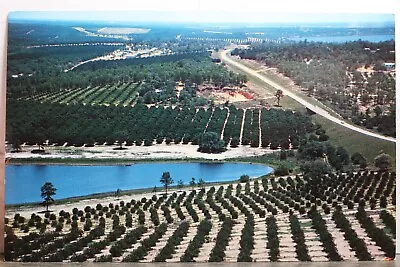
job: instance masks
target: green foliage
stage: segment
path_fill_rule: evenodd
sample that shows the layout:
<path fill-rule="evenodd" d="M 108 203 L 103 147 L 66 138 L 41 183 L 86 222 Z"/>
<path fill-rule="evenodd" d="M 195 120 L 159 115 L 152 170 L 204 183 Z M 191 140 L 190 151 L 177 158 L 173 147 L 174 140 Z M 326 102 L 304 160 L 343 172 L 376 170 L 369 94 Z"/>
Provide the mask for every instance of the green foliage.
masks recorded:
<path fill-rule="evenodd" d="M 300 146 L 299 151 L 299 156 L 302 158 L 310 160 L 314 160 L 318 158 L 322 158 L 327 153 L 327 149 L 325 144 L 321 142 L 315 141 L 310 141 Z"/>
<path fill-rule="evenodd" d="M 351 160 L 354 165 L 360 165 L 360 167 L 365 164 L 366 164 L 366 160 L 364 156 L 360 153 L 359 152 L 355 152 L 351 157 Z"/>
<path fill-rule="evenodd" d="M 195 179 L 196 178 L 192 177 L 190 182 L 189 183 L 189 184 L 192 188 L 193 191 L 196 184 Z"/>
<path fill-rule="evenodd" d="M 53 196 L 56 194 L 56 189 L 51 182 L 46 182 L 41 188 L 41 196 L 44 200 L 42 204 L 46 206 L 46 211 L 48 211 L 48 206 L 54 202 Z"/>
<path fill-rule="evenodd" d="M 230 144 L 230 146 L 234 148 L 239 147 L 237 146 L 241 143 L 240 142 L 239 138 L 235 136 L 235 137 L 232 138 Z"/>
<path fill-rule="evenodd" d="M 240 242 L 240 252 L 237 259 L 238 262 L 252 262 L 251 253 L 254 248 L 254 218 L 251 214 L 246 218 L 246 222 L 242 230 L 242 232 Z"/>
<path fill-rule="evenodd" d="M 362 239 L 358 238 L 357 234 L 356 233 L 352 228 L 350 223 L 340 209 L 337 208 L 333 214 L 333 218 L 337 226 L 344 234 L 345 239 L 349 242 L 350 246 L 355 252 L 356 255 L 360 261 L 368 261 L 372 260 L 372 257 L 367 248 L 366 245 Z"/>
<path fill-rule="evenodd" d="M 381 171 L 385 171 L 387 170 L 391 167 L 391 163 L 392 159 L 391 158 L 388 154 L 382 153 L 375 157 L 374 162 L 375 166 L 379 168 Z"/>
<path fill-rule="evenodd" d="M 225 254 L 225 249 L 229 241 L 229 237 L 231 233 L 233 225 L 233 222 L 228 216 L 221 226 L 221 228 L 217 235 L 215 245 L 210 254 L 208 262 L 220 262 L 224 260 Z"/>
<path fill-rule="evenodd" d="M 190 242 L 183 255 L 181 256 L 180 261 L 183 262 L 194 262 L 194 258 L 200 253 L 200 249 L 206 240 L 206 237 L 209 233 L 212 227 L 212 224 L 210 220 L 202 220 L 197 228 L 197 232 L 193 239 Z"/>
<path fill-rule="evenodd" d="M 156 260 L 164 261 L 176 254 L 175 250 L 188 232 L 186 226 L 200 220 L 195 210 L 199 210 L 206 219 L 199 223 L 198 231 L 181 258 L 181 261 L 192 262 L 199 255 L 204 243 L 213 243 L 214 247 L 210 256 L 210 261 L 224 261 L 228 242 L 234 238 L 231 233 L 236 219 L 240 217 L 246 220 L 240 236 L 238 261 L 252 261 L 252 252 L 254 244 L 254 221 L 266 216 L 267 238 L 270 260 L 279 260 L 279 222 L 271 214 L 289 213 L 290 229 L 297 257 L 300 261 L 309 261 L 310 257 L 305 241 L 303 223 L 293 214 L 307 214 L 311 218 L 312 226 L 330 260 L 341 260 L 337 252 L 337 248 L 329 231 L 324 218 L 334 210 L 332 219 L 342 232 L 358 259 L 369 259 L 368 250 L 365 249 L 362 238 L 355 232 L 339 208 L 345 206 L 351 209 L 359 207 L 356 218 L 372 240 L 390 257 L 394 254 L 394 244 L 395 218 L 383 209 L 379 217 L 385 225 L 383 229 L 362 209 L 368 201 L 372 209 L 374 205 L 389 205 L 389 201 L 395 201 L 396 194 L 395 187 L 396 173 L 369 171 L 351 172 L 344 173 L 330 173 L 321 178 L 297 175 L 293 177 L 278 178 L 271 176 L 255 181 L 253 189 L 248 181 L 245 185 L 238 185 L 235 193 L 231 184 L 188 192 L 175 193 L 154 198 L 145 198 L 124 202 L 87 206 L 81 210 L 74 208 L 71 213 L 63 210 L 57 215 L 50 212 L 25 218 L 17 213 L 13 218 L 6 220 L 6 256 L 8 260 L 33 261 L 62 261 L 69 259 L 74 262 L 80 262 L 95 258 L 100 252 L 109 247 L 107 259 L 126 255 L 124 262 L 136 262 L 142 260 L 162 238 L 169 241 L 159 252 Z M 222 224 L 217 236 L 209 236 L 213 224 L 220 220 Z M 146 211 L 154 225 L 148 229 L 144 226 Z M 165 236 L 168 226 L 176 228 L 174 234 Z M 64 218 L 70 218 L 71 230 L 63 225 Z M 158 214 L 161 210 L 167 223 L 160 223 Z M 106 221 L 113 226 L 105 237 Z M 23 236 L 16 236 L 13 231 L 28 232 Z M 133 220 L 137 221 L 135 228 L 129 231 L 126 229 L 133 226 Z M 127 248 L 136 247 L 131 253 L 126 253 Z M 219 218 L 210 216 L 215 212 Z M 177 216 L 173 215 L 172 208 L 176 211 Z M 183 213 L 185 208 L 190 216 Z M 105 219 L 104 212 L 110 214 Z M 96 215 L 100 216 L 96 224 Z M 139 246 L 132 246 L 140 241 Z M 84 222 L 78 223 L 79 218 Z M 178 227 L 173 226 L 174 221 Z"/>
<path fill-rule="evenodd" d="M 304 163 L 300 166 L 301 171 L 305 174 L 303 175 L 307 175 L 311 177 L 319 177 L 325 174 L 327 174 L 331 172 L 331 170 L 330 165 L 323 161 L 318 159 L 319 160 L 312 161 L 308 161 Z"/>
<path fill-rule="evenodd" d="M 155 246 L 157 242 L 162 235 L 164 235 L 167 230 L 167 225 L 168 224 L 164 223 L 158 226 L 153 233 L 141 242 L 141 245 L 131 252 L 130 254 L 123 258 L 123 262 L 137 262 L 145 257 L 150 249 Z"/>
<path fill-rule="evenodd" d="M 309 255 L 307 247 L 305 243 L 305 238 L 304 233 L 300 225 L 300 223 L 297 217 L 293 214 L 291 214 L 289 218 L 290 222 L 291 232 L 293 237 L 293 241 L 296 243 L 295 248 L 296 246 L 296 250 L 297 258 L 301 261 L 311 261 L 311 257 Z"/>
<path fill-rule="evenodd" d="M 169 172 L 163 172 L 161 179 L 160 178 L 160 183 L 162 183 L 163 184 L 167 194 L 168 191 L 168 186 L 172 184 L 173 184 L 173 180 L 172 177 L 171 177 Z"/>
<path fill-rule="evenodd" d="M 376 226 L 371 218 L 368 216 L 363 207 L 359 207 L 357 213 L 356 212 L 356 217 L 361 226 L 365 229 L 368 235 L 372 240 L 376 242 L 377 245 L 381 247 L 382 251 L 385 252 L 385 255 L 390 258 L 394 258 L 395 256 L 395 245 L 392 239 L 389 237 L 387 235 L 384 231 Z"/>
<path fill-rule="evenodd" d="M 278 229 L 276 221 L 276 219 L 274 216 L 270 216 L 266 218 L 267 230 L 267 246 L 266 246 L 269 250 L 269 257 L 270 261 L 274 261 L 274 262 L 278 261 L 279 255 L 279 244 Z"/>
<path fill-rule="evenodd" d="M 327 253 L 330 261 L 341 261 L 343 260 L 340 255 L 339 255 L 336 247 L 333 241 L 332 236 L 327 229 L 326 224 L 324 220 L 320 214 L 316 211 L 315 210 L 311 211 L 310 216 L 312 220 L 313 227 L 315 228 L 318 235 L 324 247 L 324 249 Z"/>
<path fill-rule="evenodd" d="M 268 66 L 277 67 L 280 72 L 293 79 L 296 84 L 307 90 L 307 95 L 329 103 L 343 118 L 352 118 L 354 123 L 370 128 L 374 128 L 386 135 L 395 136 L 395 117 L 393 113 L 383 115 L 379 105 L 388 106 L 395 102 L 395 79 L 388 73 L 378 71 L 366 78 L 356 69 L 360 67 L 374 65 L 379 70 L 384 69 L 382 62 L 395 61 L 394 54 L 389 51 L 394 51 L 394 41 L 375 43 L 355 41 L 342 44 L 315 42 L 302 42 L 287 44 L 252 44 L 249 49 L 237 49 L 231 52 L 241 57 L 260 61 Z M 363 105 L 369 105 L 371 95 L 378 95 L 374 104 L 378 107 L 378 111 L 374 117 L 361 111 L 357 99 L 357 94 L 350 94 L 354 92 L 367 92 L 363 94 Z M 325 142 L 328 136 L 321 134 L 318 139 Z M 351 91 L 347 88 L 348 82 L 353 82 Z M 367 47 L 374 47 L 375 51 L 364 49 Z M 348 73 L 353 74 L 352 78 L 348 78 Z M 280 94 L 276 94 L 278 103 L 279 98 Z"/>
<path fill-rule="evenodd" d="M 280 164 L 274 171 L 274 175 L 277 176 L 284 176 L 289 174 L 290 173 L 290 169 L 284 164 Z"/>
<path fill-rule="evenodd" d="M 176 246 L 178 246 L 181 242 L 184 236 L 186 236 L 189 228 L 189 223 L 187 222 L 182 222 L 172 235 L 171 235 L 167 241 L 167 244 L 160 250 L 158 254 L 153 261 L 158 262 L 165 262 L 167 258 L 168 259 L 172 258 L 172 254 L 174 253 Z"/>
<path fill-rule="evenodd" d="M 199 145 L 198 151 L 204 153 L 220 153 L 226 151 L 225 142 L 218 137 L 217 133 L 213 132 L 206 132 L 200 136 Z"/>
<path fill-rule="evenodd" d="M 223 125 L 227 117 L 228 110 L 215 107 L 214 110 L 201 108 L 197 111 L 193 108 L 185 107 L 179 108 L 150 107 L 137 103 L 134 107 L 85 105 L 72 104 L 68 105 L 53 103 L 41 103 L 37 101 L 13 100 L 9 99 L 7 106 L 7 139 L 12 138 L 13 133 L 18 132 L 21 142 L 36 144 L 38 134 L 44 136 L 43 140 L 48 139 L 50 144 L 63 145 L 74 145 L 79 146 L 91 144 L 101 145 L 107 142 L 112 144 L 119 139 L 124 140 L 129 144 L 142 145 L 147 140 L 149 144 L 156 140 L 159 144 L 165 139 L 165 143 L 178 142 L 187 142 L 197 146 L 207 126 L 207 131 L 217 133 L 212 144 L 206 144 L 206 150 L 213 152 L 225 150 L 224 140 L 227 144 L 232 138 L 239 138 L 244 110 L 229 107 L 230 113 L 223 135 L 223 141 L 220 140 Z M 258 146 L 259 138 L 259 125 L 262 129 L 261 146 L 266 148 L 270 145 L 287 149 L 290 143 L 295 149 L 298 145 L 300 139 L 313 130 L 313 126 L 309 118 L 297 112 L 296 113 L 280 110 L 246 111 L 246 122 L 250 123 L 253 116 L 258 120 L 258 112 L 261 112 L 261 126 L 256 123 L 245 127 L 243 142 L 251 143 Z M 125 138 L 116 136 L 119 131 L 128 134 Z"/>
<path fill-rule="evenodd" d="M 239 181 L 241 183 L 247 183 L 250 179 L 249 175 L 244 174 L 240 176 Z"/>
<path fill-rule="evenodd" d="M 396 221 L 394 217 L 387 211 L 386 210 L 382 210 L 380 213 L 380 217 L 385 225 L 388 227 L 393 235 L 396 235 Z"/>
<path fill-rule="evenodd" d="M 203 178 L 199 178 L 197 185 L 201 188 L 204 189 L 205 184 L 205 180 Z"/>

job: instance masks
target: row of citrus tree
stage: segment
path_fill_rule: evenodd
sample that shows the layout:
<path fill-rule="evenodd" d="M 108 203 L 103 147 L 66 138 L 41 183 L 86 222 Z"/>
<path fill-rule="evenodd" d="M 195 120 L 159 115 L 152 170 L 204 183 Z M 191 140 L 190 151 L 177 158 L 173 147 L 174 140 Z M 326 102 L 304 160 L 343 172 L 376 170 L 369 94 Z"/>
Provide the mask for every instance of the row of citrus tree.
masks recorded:
<path fill-rule="evenodd" d="M 259 109 L 249 109 L 245 112 L 232 106 L 225 108 L 215 107 L 206 109 L 202 108 L 198 109 L 194 108 L 149 107 L 138 104 L 133 107 L 114 107 L 79 105 L 65 105 L 53 103 L 42 104 L 36 101 L 17 101 L 9 100 L 7 108 L 7 141 L 17 147 L 24 142 L 31 144 L 42 144 L 47 140 L 52 144 L 61 145 L 65 144 L 77 146 L 93 146 L 95 143 L 113 145 L 117 143 L 129 145 L 135 144 L 148 146 L 157 143 L 186 143 L 198 144 L 200 135 L 206 132 L 214 132 L 227 143 L 231 141 L 231 147 L 248 144 L 259 147 L 259 132 L 261 132 L 261 146 L 266 147 L 270 144 L 272 148 L 284 147 L 288 149 L 291 142 L 293 147 L 297 147 L 298 141 L 315 129 L 310 118 L 299 113 L 290 111 Z M 245 115 L 242 141 L 240 134 L 243 116 Z"/>

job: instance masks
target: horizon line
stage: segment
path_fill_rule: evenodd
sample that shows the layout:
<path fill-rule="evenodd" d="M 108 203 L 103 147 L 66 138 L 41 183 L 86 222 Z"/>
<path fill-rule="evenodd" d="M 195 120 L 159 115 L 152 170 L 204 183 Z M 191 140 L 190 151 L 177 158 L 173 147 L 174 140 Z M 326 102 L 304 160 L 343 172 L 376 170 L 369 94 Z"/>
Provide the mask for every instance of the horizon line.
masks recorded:
<path fill-rule="evenodd" d="M 394 14 L 384 13 L 380 14 L 352 13 L 323 13 L 301 12 L 226 12 L 222 13 L 218 12 L 207 12 L 201 11 L 197 12 L 189 11 L 180 11 L 176 12 L 166 11 L 13 11 L 8 14 L 8 21 L 34 21 L 87 22 L 126 23 L 167 23 L 180 24 L 184 23 L 189 24 L 231 24 L 254 25 L 277 24 L 329 24 L 333 25 L 337 24 L 362 25 L 395 26 Z"/>

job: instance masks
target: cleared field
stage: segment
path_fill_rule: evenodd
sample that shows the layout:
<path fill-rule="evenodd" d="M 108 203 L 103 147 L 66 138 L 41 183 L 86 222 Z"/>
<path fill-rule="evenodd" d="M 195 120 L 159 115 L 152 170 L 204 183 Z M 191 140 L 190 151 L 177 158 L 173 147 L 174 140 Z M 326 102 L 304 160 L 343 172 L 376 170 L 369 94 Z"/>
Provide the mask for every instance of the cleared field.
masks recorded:
<path fill-rule="evenodd" d="M 34 213 L 29 215 L 9 212 L 10 217 L 6 219 L 6 259 L 16 261 L 40 261 L 73 262 L 92 261 L 125 262 L 184 262 L 289 261 L 336 261 L 381 260 L 394 257 L 395 222 L 394 218 L 395 190 L 395 174 L 366 172 L 361 173 L 333 174 L 320 180 L 320 186 L 316 188 L 314 179 L 304 177 L 264 178 L 242 183 L 236 183 L 193 190 L 189 189 L 156 195 L 121 196 L 117 200 L 86 206 L 85 202 L 75 204 L 75 208 L 60 206 L 51 207 L 55 211 L 45 214 Z"/>

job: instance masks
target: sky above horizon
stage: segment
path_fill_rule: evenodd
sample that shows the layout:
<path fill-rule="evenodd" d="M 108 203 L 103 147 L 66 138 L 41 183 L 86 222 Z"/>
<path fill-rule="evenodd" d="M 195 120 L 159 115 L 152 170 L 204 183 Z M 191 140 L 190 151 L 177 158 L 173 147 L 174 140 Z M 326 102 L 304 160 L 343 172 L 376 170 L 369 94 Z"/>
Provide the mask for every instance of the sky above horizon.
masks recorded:
<path fill-rule="evenodd" d="M 286 13 L 268 12 L 241 12 L 237 11 L 233 12 L 192 11 L 179 10 L 175 11 L 93 11 L 89 12 L 85 11 L 19 11 L 9 13 L 8 19 L 11 21 L 20 20 L 33 20 L 88 21 L 121 22 L 176 22 L 199 23 L 244 23 L 248 24 L 289 23 L 305 23 L 312 24 L 317 23 L 328 24 L 343 23 L 349 26 L 355 27 L 367 24 L 377 26 L 394 25 L 394 14 L 376 14 L 354 13 L 300 13 L 290 12 Z"/>

